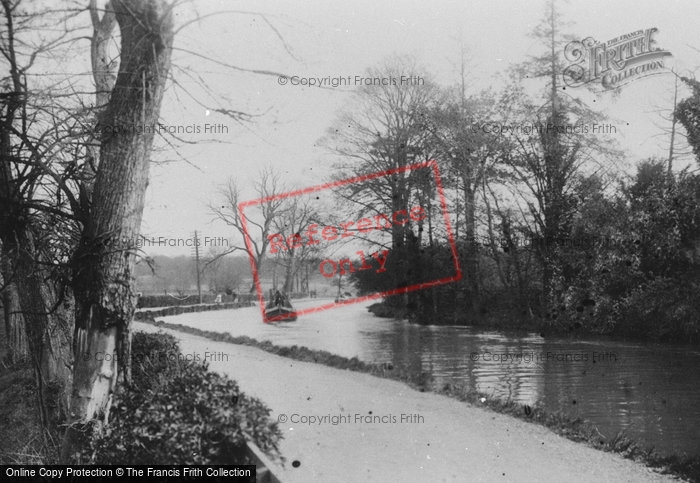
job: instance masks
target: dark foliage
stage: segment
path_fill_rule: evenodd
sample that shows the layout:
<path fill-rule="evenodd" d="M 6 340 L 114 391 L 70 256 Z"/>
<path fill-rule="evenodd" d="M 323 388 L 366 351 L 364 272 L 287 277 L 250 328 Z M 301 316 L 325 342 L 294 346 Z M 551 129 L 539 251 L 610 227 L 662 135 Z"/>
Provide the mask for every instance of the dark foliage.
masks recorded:
<path fill-rule="evenodd" d="M 498 242 L 472 244 L 478 261 L 477 293 L 464 279 L 460 282 L 425 288 L 411 294 L 390 296 L 370 310 L 378 316 L 404 318 L 417 322 L 437 325 L 458 323 L 505 328 L 547 329 L 553 331 L 617 334 L 662 340 L 700 341 L 700 188 L 700 176 L 684 170 L 669 177 L 665 160 L 650 159 L 640 163 L 634 176 L 621 183 L 618 194 L 610 196 L 596 177 L 580 179 L 576 190 L 577 206 L 565 236 L 548 239 L 529 239 L 527 245 L 516 241 L 507 218 L 494 225 Z M 436 245 L 406 254 L 389 253 L 384 274 L 369 270 L 352 273 L 350 278 L 361 293 L 375 293 L 395 287 L 420 283 L 455 273 L 448 246 Z M 542 265 L 539 258 L 553 252 L 551 288 L 553 295 L 547 307 L 540 304 Z M 460 239 L 458 246 L 460 266 L 467 267 L 468 241 Z M 391 273 L 401 273 L 405 277 L 397 283 Z M 502 276 L 488 276 L 489 270 Z M 529 260 L 529 269 L 521 268 Z"/>
<path fill-rule="evenodd" d="M 242 393 L 234 381 L 207 370 L 207 366 L 187 359 L 180 351 L 174 337 L 164 334 L 149 334 L 136 332 L 133 338 L 133 378 L 132 385 L 116 394 L 109 425 L 101 435 L 95 437 L 84 451 L 85 458 L 92 464 L 249 464 L 246 458 L 245 443 L 248 439 L 273 456 L 278 456 L 278 445 L 281 435 L 276 423 L 269 419 L 270 410 L 259 401 Z"/>
<path fill-rule="evenodd" d="M 700 161 L 700 82 L 693 79 L 683 77 L 682 79 L 692 90 L 692 96 L 680 102 L 676 109 L 676 115 L 678 119 L 685 128 L 688 135 L 688 141 L 692 147 L 696 156 Z"/>

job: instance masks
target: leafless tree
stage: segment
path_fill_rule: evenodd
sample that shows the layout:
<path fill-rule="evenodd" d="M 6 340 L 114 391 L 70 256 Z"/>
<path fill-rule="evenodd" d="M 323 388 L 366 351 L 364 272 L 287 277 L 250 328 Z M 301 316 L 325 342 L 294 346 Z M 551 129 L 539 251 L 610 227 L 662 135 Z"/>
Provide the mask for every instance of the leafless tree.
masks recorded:
<path fill-rule="evenodd" d="M 411 201 L 425 199 L 420 193 L 424 186 L 419 170 L 408 170 L 409 166 L 431 159 L 434 153 L 429 141 L 430 133 L 426 126 L 427 115 L 436 100 L 438 92 L 428 73 L 414 58 L 406 56 L 392 56 L 376 67 L 367 70 L 366 77 L 386 81 L 357 88 L 351 101 L 328 130 L 320 143 L 341 160 L 336 165 L 335 179 L 340 180 L 390 171 L 390 175 L 366 179 L 362 182 L 339 185 L 334 193 L 344 201 L 346 219 L 385 215 L 409 209 Z M 422 235 L 417 224 L 409 220 L 404 224 L 393 223 L 389 229 L 391 240 L 387 246 L 384 229 L 370 232 L 374 239 L 367 237 L 367 242 L 390 249 L 400 263 L 391 273 L 396 287 L 407 280 L 406 275 L 419 252 L 417 243 Z M 390 303 L 403 304 L 403 297 L 393 297 Z"/>
<path fill-rule="evenodd" d="M 336 179 L 344 179 L 406 167 L 414 163 L 430 159 L 432 153 L 426 142 L 429 134 L 425 128 L 425 116 L 436 96 L 437 91 L 426 70 L 420 67 L 414 58 L 403 56 L 395 56 L 385 60 L 379 67 L 368 69 L 366 77 L 381 79 L 394 79 L 394 84 L 363 86 L 357 89 L 347 108 L 342 111 L 321 142 L 327 149 L 342 160 L 336 164 Z M 402 171 L 394 175 L 342 186 L 337 192 L 354 210 L 356 215 L 389 213 L 402 209 L 407 209 L 413 186 L 409 177 L 410 172 Z M 404 245 L 408 230 L 406 226 L 394 225 L 392 229 L 392 247 Z M 421 80 L 400 82 L 408 78 Z"/>
<path fill-rule="evenodd" d="M 662 139 L 661 145 L 667 144 L 668 148 L 667 169 L 668 175 L 671 176 L 673 172 L 674 161 L 692 160 L 693 156 L 692 148 L 688 142 L 687 134 L 676 113 L 678 104 L 683 96 L 682 90 L 684 86 L 678 75 L 674 75 L 674 84 L 669 96 L 668 103 L 666 106 L 659 106 L 655 107 L 654 112 L 661 118 L 661 122 L 656 122 L 655 125 L 661 132 L 653 137 Z"/>
<path fill-rule="evenodd" d="M 76 233 L 75 217 L 71 211 L 79 209 L 74 192 L 69 186 L 72 182 L 69 159 L 73 151 L 70 136 L 65 136 L 65 114 L 71 107 L 60 106 L 58 99 L 67 94 L 64 87 L 48 87 L 44 84 L 30 85 L 28 80 L 38 60 L 51 53 L 51 59 L 58 62 L 79 37 L 79 30 L 70 26 L 76 12 L 68 8 L 56 11 L 17 1 L 2 0 L 2 19 L 5 26 L 0 32 L 0 60 L 10 74 L 0 80 L 0 105 L 2 109 L 0 137 L 0 239 L 3 254 L 2 277 L 8 289 L 4 291 L 6 322 L 12 345 L 21 345 L 22 334 L 26 333 L 37 382 L 41 420 L 45 428 L 63 412 L 67 411 L 72 359 L 70 344 L 73 320 L 70 293 L 66 288 L 68 254 Z M 66 26 L 40 38 L 34 38 L 34 31 L 57 23 Z M 46 389 L 48 385 L 56 385 L 57 402 L 49 403 Z M 49 414 L 51 405 L 56 408 L 55 414 Z M 48 236 L 56 228 L 58 233 Z M 26 328 L 17 327 L 24 322 Z"/>
<path fill-rule="evenodd" d="M 118 353 L 119 359 L 128 360 L 130 325 L 135 308 L 136 298 L 133 275 L 135 254 L 131 249 L 112 249 L 114 243 L 104 243 L 113 240 L 134 240 L 139 234 L 146 190 L 151 149 L 154 135 L 151 130 L 140 134 L 132 130 L 118 134 L 106 132 L 100 140 L 99 162 L 88 213 L 84 213 L 83 239 L 90 242 L 81 244 L 74 256 L 73 282 L 76 302 L 76 323 L 74 349 L 76 354 L 87 354 L 91 357 L 77 357 L 75 362 L 69 424 L 61 451 L 61 461 L 70 461 L 82 425 L 108 415 L 113 391 L 119 373 L 125 370 L 125 378 L 129 379 L 128 364 L 118 367 L 116 358 L 96 358 L 97 353 Z M 147 126 L 157 123 L 170 64 L 174 32 L 171 5 L 159 0 L 113 0 L 112 4 L 121 36 L 121 50 L 119 72 L 108 103 L 101 117 L 105 124 L 113 126 Z"/>
<path fill-rule="evenodd" d="M 313 197 L 307 194 L 287 198 L 278 216 L 274 218 L 275 236 L 279 236 L 283 241 L 277 244 L 280 254 L 281 262 L 285 270 L 285 278 L 283 290 L 288 293 L 292 292 L 295 278 L 299 270 L 305 262 L 319 256 L 321 249 L 318 235 L 313 239 L 317 243 L 312 243 L 305 231 L 310 228 L 315 232 L 320 233 L 321 224 L 316 221 L 320 219 L 320 214 L 314 205 Z"/>
<path fill-rule="evenodd" d="M 222 221 L 236 230 L 238 238 L 222 255 L 241 251 L 247 254 L 251 262 L 252 269 L 260 272 L 270 242 L 268 238 L 275 219 L 279 217 L 285 203 L 285 199 L 278 196 L 283 192 L 284 188 L 279 175 L 270 168 L 261 171 L 258 180 L 251 182 L 260 201 L 239 210 L 239 204 L 243 202 L 240 184 L 230 177 L 225 184 L 217 188 L 217 193 L 222 201 L 218 203 L 209 203 L 208 207 L 214 218 Z M 248 291 L 252 292 L 256 289 L 253 283 Z"/>

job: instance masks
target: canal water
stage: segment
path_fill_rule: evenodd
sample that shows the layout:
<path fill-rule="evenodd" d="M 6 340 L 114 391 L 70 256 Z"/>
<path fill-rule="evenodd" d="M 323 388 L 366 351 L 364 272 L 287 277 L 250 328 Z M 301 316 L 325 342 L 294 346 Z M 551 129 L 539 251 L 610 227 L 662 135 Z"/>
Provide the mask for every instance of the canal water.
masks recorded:
<path fill-rule="evenodd" d="M 544 338 L 537 334 L 492 332 L 457 326 L 421 326 L 401 321 L 377 318 L 367 312 L 368 302 L 305 315 L 296 321 L 278 324 L 264 324 L 258 308 L 206 312 L 167 317 L 162 320 L 208 330 L 248 336 L 286 346 L 298 345 L 376 363 L 389 363 L 419 373 L 430 373 L 437 384 L 456 383 L 499 398 L 505 398 L 591 421 L 605 438 L 613 438 L 621 429 L 633 440 L 655 448 L 661 454 L 699 454 L 700 447 L 700 347 L 677 344 L 664 344 L 604 338 L 574 339 L 554 336 Z M 298 309 L 319 304 L 319 300 L 296 302 Z"/>

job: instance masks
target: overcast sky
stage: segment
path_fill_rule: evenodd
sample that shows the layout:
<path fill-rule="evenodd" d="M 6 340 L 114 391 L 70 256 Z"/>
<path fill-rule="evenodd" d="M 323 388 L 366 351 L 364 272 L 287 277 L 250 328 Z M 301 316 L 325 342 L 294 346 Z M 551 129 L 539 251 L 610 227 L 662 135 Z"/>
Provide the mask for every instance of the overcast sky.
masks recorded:
<path fill-rule="evenodd" d="M 539 22 L 544 12 L 544 0 L 469 0 L 406 1 L 366 0 L 349 2 L 305 0 L 301 2 L 195 0 L 177 11 L 178 24 L 216 12 L 222 12 L 186 26 L 176 37 L 173 76 L 188 91 L 173 89 L 166 95 L 161 121 L 168 126 L 199 126 L 201 132 L 181 136 L 191 143 L 180 148 L 187 160 L 152 167 L 142 232 L 147 237 L 187 238 L 195 228 L 210 237 L 232 237 L 236 233 L 224 224 L 212 223 L 205 203 L 217 200 L 213 187 L 231 175 L 244 183 L 266 165 L 273 166 L 284 172 L 287 185 L 299 188 L 326 182 L 332 158 L 316 144 L 348 98 L 350 87 L 324 88 L 281 85 L 276 76 L 240 72 L 221 64 L 302 77 L 357 77 L 393 53 L 413 54 L 442 85 L 456 83 L 461 44 L 468 48 L 471 56 L 470 76 L 474 92 L 498 83 L 496 76 L 509 66 L 541 52 L 541 46 L 528 35 Z M 699 2 L 695 0 L 663 1 L 653 0 L 573 0 L 559 4 L 574 36 L 606 41 L 634 31 L 657 27 L 656 45 L 671 52 L 674 58 L 665 62 L 686 76 L 700 65 Z M 650 138 L 659 131 L 653 126 L 663 121 L 652 111 L 670 102 L 673 75 L 664 75 L 638 80 L 623 88 L 617 101 L 603 94 L 594 105 L 616 119 L 617 139 L 632 160 L 666 153 L 661 141 Z M 255 122 L 243 125 L 215 112 L 215 98 L 228 108 L 254 115 Z M 189 255 L 189 248 L 146 248 L 150 254 Z M 204 134 L 204 124 L 224 124 L 228 132 Z M 210 95 L 192 81 L 197 76 L 208 85 Z M 176 157 L 170 152 L 157 153 L 159 159 Z M 266 17 L 230 12 L 234 9 L 240 12 L 259 12 Z M 244 198 L 255 198 L 252 190 Z"/>

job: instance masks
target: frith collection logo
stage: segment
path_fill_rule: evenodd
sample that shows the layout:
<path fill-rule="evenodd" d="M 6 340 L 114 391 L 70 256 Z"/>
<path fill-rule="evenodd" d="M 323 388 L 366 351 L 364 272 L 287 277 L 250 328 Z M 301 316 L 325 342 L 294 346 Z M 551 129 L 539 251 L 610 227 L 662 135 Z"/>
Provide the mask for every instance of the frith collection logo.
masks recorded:
<path fill-rule="evenodd" d="M 570 42 L 566 47 L 564 53 L 566 58 L 571 64 L 564 71 L 564 79 L 567 85 L 573 87 L 578 87 L 589 83 L 600 82 L 604 90 L 608 90 L 620 87 L 640 78 L 658 74 L 671 72 L 664 64 L 664 59 L 672 57 L 671 52 L 655 47 L 654 34 L 658 31 L 657 27 L 644 30 L 640 30 L 620 36 L 603 43 L 597 41 L 590 37 L 583 40 Z"/>

